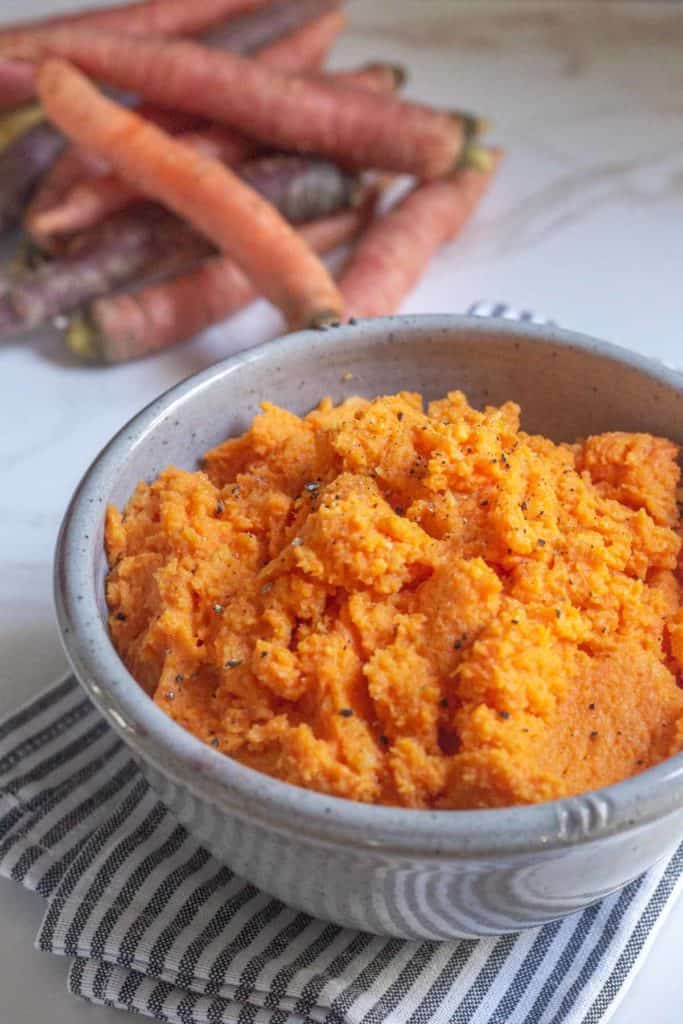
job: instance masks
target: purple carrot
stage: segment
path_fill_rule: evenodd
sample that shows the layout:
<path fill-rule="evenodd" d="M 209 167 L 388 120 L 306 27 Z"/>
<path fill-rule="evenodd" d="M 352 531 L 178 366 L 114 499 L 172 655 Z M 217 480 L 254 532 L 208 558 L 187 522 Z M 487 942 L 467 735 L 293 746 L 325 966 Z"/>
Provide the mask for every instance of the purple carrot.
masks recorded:
<path fill-rule="evenodd" d="M 23 327 L 33 327 L 61 313 L 69 312 L 82 304 L 146 275 L 177 272 L 187 268 L 213 251 L 209 243 L 184 222 L 162 208 L 150 203 L 114 217 L 81 236 L 63 257 L 48 262 L 14 282 L 6 298 Z"/>
<path fill-rule="evenodd" d="M 221 25 L 199 36 L 201 42 L 215 48 L 225 49 L 240 54 L 250 54 L 299 28 L 324 14 L 341 6 L 341 0 L 276 0 L 266 6 L 231 18 Z"/>
<path fill-rule="evenodd" d="M 58 154 L 64 144 L 63 136 L 48 124 L 40 123 L 15 139 L 0 153 L 0 232 L 11 228 L 20 220 L 24 206 L 34 186 Z"/>
<path fill-rule="evenodd" d="M 155 204 L 146 203 L 121 212 L 74 238 L 67 253 L 59 258 L 45 263 L 11 284 L 8 299 L 21 323 L 26 326 L 34 326 L 59 314 L 65 314 L 89 301 L 148 275 L 168 274 L 184 269 L 213 251 L 209 243 L 184 222 Z M 286 155 L 275 155 L 246 162 L 240 169 L 240 175 L 294 223 L 318 220 L 355 204 L 361 195 L 359 180 L 324 160 Z"/>
<path fill-rule="evenodd" d="M 359 179 L 326 160 L 290 155 L 274 155 L 254 159 L 246 162 L 239 168 L 240 177 L 248 184 L 267 199 L 292 223 L 302 223 L 324 217 L 338 210 L 353 205 L 360 191 Z"/>

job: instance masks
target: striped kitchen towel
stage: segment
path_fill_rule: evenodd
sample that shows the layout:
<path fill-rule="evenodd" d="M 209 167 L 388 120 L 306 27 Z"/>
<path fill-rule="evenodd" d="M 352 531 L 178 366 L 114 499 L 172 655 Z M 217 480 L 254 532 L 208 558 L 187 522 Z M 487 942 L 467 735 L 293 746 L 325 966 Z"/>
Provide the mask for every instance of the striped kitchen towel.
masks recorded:
<path fill-rule="evenodd" d="M 180 1024 L 477 1024 L 604 1024 L 622 998 L 682 885 L 683 847 L 618 893 L 566 920 L 500 939 L 463 940 L 446 943 L 401 941 L 355 932 L 295 912 L 234 875 L 201 847 L 157 800 L 121 740 L 111 730 L 71 676 L 0 722 L 0 873 L 43 896 L 47 905 L 36 942 L 40 949 L 69 958 L 68 990 L 91 1001 Z M 480 303 L 470 309 L 471 314 L 540 321 L 533 314 L 516 314 L 501 304 Z"/>
<path fill-rule="evenodd" d="M 448 1021 L 463 1024 L 597 1024 L 608 1019 L 635 973 L 680 886 L 683 869 L 683 848 L 615 895 L 569 919 L 509 937 L 444 943 L 403 941 L 356 932 L 310 918 L 265 895 L 216 862 L 159 803 L 121 742 L 70 676 L 0 723 L 0 873 L 43 895 L 47 906 L 37 939 L 39 949 L 72 958 L 68 971 L 69 991 L 95 1002 L 182 1024 L 345 1024 L 429 1024 Z"/>

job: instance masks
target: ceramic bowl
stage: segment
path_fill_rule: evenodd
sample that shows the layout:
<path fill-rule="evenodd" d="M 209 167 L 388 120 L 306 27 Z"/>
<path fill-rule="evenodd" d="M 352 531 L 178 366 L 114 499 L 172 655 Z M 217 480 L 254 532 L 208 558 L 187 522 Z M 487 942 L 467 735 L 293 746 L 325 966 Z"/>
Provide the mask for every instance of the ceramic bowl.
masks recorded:
<path fill-rule="evenodd" d="M 168 463 L 195 469 L 199 455 L 229 435 L 245 431 L 264 397 L 303 414 L 327 394 L 338 400 L 354 392 L 370 397 L 409 388 L 432 398 L 462 388 L 475 406 L 513 399 L 522 405 L 524 429 L 564 440 L 612 429 L 653 432 L 683 443 L 683 376 L 620 348 L 550 327 L 454 316 L 422 316 L 364 321 L 322 332 L 297 333 L 227 360 L 176 386 L 139 414 L 110 442 L 86 474 L 66 513 L 56 554 L 56 601 L 64 646 L 82 686 L 128 746 L 160 798 L 213 854 L 239 874 L 293 907 L 346 926 L 403 937 L 437 939 L 500 934 L 532 926 L 572 913 L 630 881 L 671 850 L 683 832 L 683 754 L 628 780 L 590 793 L 539 805 L 475 811 L 431 811 L 369 806 L 304 790 L 252 771 L 200 742 L 160 712 L 128 673 L 108 639 L 105 602 L 104 511 L 109 501 L 122 507 L 140 478 L 152 479 Z"/>

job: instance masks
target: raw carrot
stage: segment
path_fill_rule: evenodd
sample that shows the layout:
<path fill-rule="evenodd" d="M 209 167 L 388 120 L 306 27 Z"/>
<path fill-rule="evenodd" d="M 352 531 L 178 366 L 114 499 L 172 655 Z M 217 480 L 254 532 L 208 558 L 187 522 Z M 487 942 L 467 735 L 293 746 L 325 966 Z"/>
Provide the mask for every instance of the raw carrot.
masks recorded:
<path fill-rule="evenodd" d="M 59 257 L 42 263 L 36 269 L 25 266 L 20 277 L 0 279 L 0 293 L 8 293 L 19 322 L 26 326 L 35 326 L 55 316 L 67 314 L 85 302 L 151 274 L 175 272 L 214 251 L 210 243 L 181 220 L 162 208 L 147 202 L 130 211 L 120 213 L 74 237 Z M 363 197 L 357 180 L 322 161 L 293 156 L 254 161 L 244 166 L 243 174 L 256 190 L 266 194 L 274 206 L 291 218 L 312 220 L 354 201 L 356 210 Z"/>
<path fill-rule="evenodd" d="M 329 215 L 340 209 L 358 204 L 362 187 L 357 177 L 346 172 L 328 161 L 307 157 L 285 154 L 257 158 L 242 164 L 238 169 L 239 177 L 272 204 L 291 223 L 298 224 Z"/>
<path fill-rule="evenodd" d="M 305 70 L 311 70 L 321 67 L 335 40 L 344 27 L 347 19 L 342 11 L 333 10 L 259 50 L 258 57 L 262 62 L 286 72 L 299 72 Z"/>
<path fill-rule="evenodd" d="M 108 170 L 106 163 L 79 147 L 67 145 L 48 168 L 38 184 L 34 194 L 25 210 L 23 226 L 34 242 L 42 248 L 52 248 L 52 240 L 49 235 L 43 235 L 41 229 L 41 218 L 43 213 L 60 204 L 76 182 L 105 174 Z"/>
<path fill-rule="evenodd" d="M 26 226 L 32 237 L 44 248 L 52 247 L 55 239 L 90 228 L 116 213 L 146 198 L 139 188 L 112 172 L 99 175 L 93 174 L 76 181 L 51 203 L 38 209 L 34 206 L 27 215 Z M 177 139 L 194 150 L 228 165 L 236 165 L 253 152 L 253 144 L 230 129 L 215 125 L 204 129 L 180 134 Z"/>
<path fill-rule="evenodd" d="M 77 314 L 71 321 L 67 333 L 68 347 L 83 359 L 108 364 L 120 363 L 152 354 L 190 338 L 204 329 L 229 317 L 258 296 L 249 280 L 229 257 L 213 257 L 189 272 L 144 288 L 135 293 L 104 297 L 93 302 L 86 314 Z M 369 205 L 364 206 L 303 225 L 299 232 L 317 253 L 325 253 L 351 240 L 363 229 L 369 215 Z"/>
<path fill-rule="evenodd" d="M 300 237 L 272 207 L 224 165 L 195 152 L 100 93 L 83 75 L 64 61 L 48 60 L 37 75 L 37 87 L 47 116 L 71 138 L 106 159 L 119 174 L 181 215 L 235 260 L 263 294 L 283 310 L 291 326 L 316 325 L 338 320 L 342 310 L 341 298 L 327 270 Z"/>
<path fill-rule="evenodd" d="M 354 317 L 368 317 L 393 314 L 420 278 L 429 261 L 441 245 L 455 237 L 467 221 L 488 188 L 502 154 L 497 150 L 486 150 L 473 147 L 470 159 L 479 166 L 464 166 L 446 179 L 419 185 L 394 207 L 372 224 L 353 252 L 338 282 L 344 298 L 347 315 Z"/>
<path fill-rule="evenodd" d="M 34 70 L 31 64 L 24 62 L 0 58 L 0 110 L 10 110 L 32 98 L 34 94 Z"/>
<path fill-rule="evenodd" d="M 128 35 L 159 36 L 194 35 L 220 23 L 224 18 L 264 5 L 268 0 L 180 0 L 144 0 L 134 3 L 97 10 L 61 15 L 36 21 L 16 23 L 0 30 L 0 46 L 31 37 L 43 37 L 51 31 L 84 27 L 107 30 Z"/>
<path fill-rule="evenodd" d="M 75 147 L 67 147 L 40 183 L 24 219 L 25 228 L 37 245 L 46 250 L 54 250 L 57 236 L 93 226 L 105 217 L 125 208 L 140 197 L 140 191 L 113 174 L 105 175 L 102 161 L 95 161 L 91 170 L 79 156 L 72 157 Z M 140 115 L 174 132 L 182 132 L 185 142 L 200 149 L 207 142 L 206 151 L 230 165 L 236 165 L 254 153 L 254 143 L 227 126 L 199 125 L 197 116 L 143 102 L 135 108 Z M 257 52 L 258 59 L 276 65 L 281 64 L 293 71 L 306 71 L 317 67 L 345 21 L 341 12 L 333 10 Z M 335 72 L 334 76 L 378 91 L 389 90 L 389 83 L 396 65 L 375 64 L 356 72 Z M 295 1 L 310 14 L 320 6 L 320 0 Z"/>
<path fill-rule="evenodd" d="M 16 322 L 24 327 L 34 327 L 58 315 L 68 313 L 92 299 L 151 274 L 174 273 L 189 267 L 212 252 L 210 244 L 187 224 L 154 204 L 148 203 L 145 207 L 109 220 L 79 237 L 67 253 L 54 260 L 46 262 L 33 271 L 10 283 L 7 299 L 15 314 Z"/>
<path fill-rule="evenodd" d="M 149 103 L 134 103 L 132 107 L 139 116 L 153 123 L 164 130 L 174 135 L 206 127 L 208 122 L 200 115 L 172 109 L 166 106 Z"/>
<path fill-rule="evenodd" d="M 35 242 L 43 248 L 52 248 L 51 230 L 43 231 L 42 220 L 44 213 L 61 204 L 69 192 L 82 181 L 90 181 L 107 175 L 110 169 L 105 162 L 83 149 L 67 145 L 42 177 L 24 215 L 24 226 Z M 199 117 L 149 104 L 139 104 L 136 108 L 138 114 L 169 131 L 176 132 L 186 131 L 203 123 Z"/>
<path fill-rule="evenodd" d="M 15 138 L 0 154 L 0 232 L 14 226 L 20 219 L 25 203 L 37 181 L 56 157 L 63 145 L 63 140 L 59 133 L 49 124 L 43 122 L 34 126 Z"/>
<path fill-rule="evenodd" d="M 456 167 L 475 120 L 470 118 L 311 77 L 289 75 L 256 60 L 207 49 L 189 41 L 122 38 L 111 33 L 72 29 L 68 34 L 54 31 L 46 45 L 31 48 L 34 58 L 46 51 L 73 61 L 90 74 L 119 87 L 135 91 L 149 100 L 196 113 L 230 125 L 275 148 L 304 152 L 314 152 L 348 166 L 411 173 L 426 180 L 442 176 Z"/>
<path fill-rule="evenodd" d="M 277 0 L 273 3 L 260 0 L 260 5 L 228 20 L 200 36 L 202 42 L 206 45 L 248 54 L 262 48 L 266 48 L 265 60 L 276 65 L 292 65 L 292 70 L 320 65 L 344 22 L 344 17 L 336 10 L 341 0 Z M 0 110 L 9 109 L 35 96 L 35 69 L 31 63 L 0 58 Z M 0 31 L 0 47 L 17 45 L 26 40 L 25 32 L 7 34 Z M 65 25 L 56 21 L 51 28 L 41 28 L 42 22 L 26 28 L 26 32 L 35 36 Z M 73 19 L 76 27 L 91 24 L 83 16 Z M 124 34 L 129 31 L 126 23 L 119 28 Z"/>
<path fill-rule="evenodd" d="M 93 227 L 107 217 L 145 198 L 139 189 L 112 173 L 90 175 L 72 185 L 47 206 L 41 204 L 40 209 L 30 209 L 25 224 L 33 239 L 44 248 L 53 247 L 55 238 Z M 240 164 L 253 152 L 254 146 L 244 137 L 225 127 L 211 125 L 204 129 L 180 133 L 179 140 L 197 151 L 233 166 Z M 331 211 L 320 209 L 311 210 L 310 179 L 303 174 L 307 162 L 290 157 L 277 157 L 263 165 L 256 163 L 256 169 L 268 167 L 268 179 L 274 174 L 289 176 L 298 197 L 305 196 L 303 210 L 294 210 L 291 198 L 286 197 L 278 207 L 291 222 L 301 222 Z M 399 65 L 376 63 L 358 70 L 328 73 L 329 79 L 380 92 L 392 92 L 405 81 L 405 73 Z M 320 167 L 313 166 L 313 185 L 317 197 L 323 187 L 329 195 L 332 188 L 340 189 L 342 180 L 338 168 L 320 161 Z M 272 201 L 273 197 L 266 181 L 263 188 L 247 178 L 250 184 Z M 282 187 L 276 184 L 276 193 L 282 194 Z M 138 107 L 136 112 L 141 113 L 145 107 Z M 260 180 L 265 181 L 261 169 Z M 300 197 L 296 202 L 301 207 Z M 151 111 L 156 115 L 157 107 Z"/>
<path fill-rule="evenodd" d="M 321 18 L 330 16 L 339 8 L 341 0 L 274 0 L 265 6 L 230 19 L 215 29 L 201 35 L 201 43 L 242 54 L 250 54 L 272 45 L 277 46 L 280 39 L 305 30 L 309 23 L 314 24 Z"/>

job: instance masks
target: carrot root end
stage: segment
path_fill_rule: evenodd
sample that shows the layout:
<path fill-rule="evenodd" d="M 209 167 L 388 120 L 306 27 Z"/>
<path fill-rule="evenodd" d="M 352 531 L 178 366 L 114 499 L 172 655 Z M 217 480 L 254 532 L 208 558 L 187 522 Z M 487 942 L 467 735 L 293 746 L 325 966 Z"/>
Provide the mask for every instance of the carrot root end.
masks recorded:
<path fill-rule="evenodd" d="M 493 168 L 494 158 L 491 151 L 481 146 L 474 142 L 470 142 L 465 146 L 457 165 L 457 169 L 468 168 L 484 173 L 489 171 Z"/>
<path fill-rule="evenodd" d="M 465 141 L 467 142 L 491 131 L 491 122 L 488 118 L 473 114 L 469 112 L 456 110 L 451 112 L 452 118 L 461 124 Z"/>
<path fill-rule="evenodd" d="M 97 330 L 91 320 L 83 313 L 78 313 L 70 318 L 65 337 L 67 346 L 71 353 L 83 362 L 94 363 L 102 362 L 102 356 L 99 343 Z"/>

